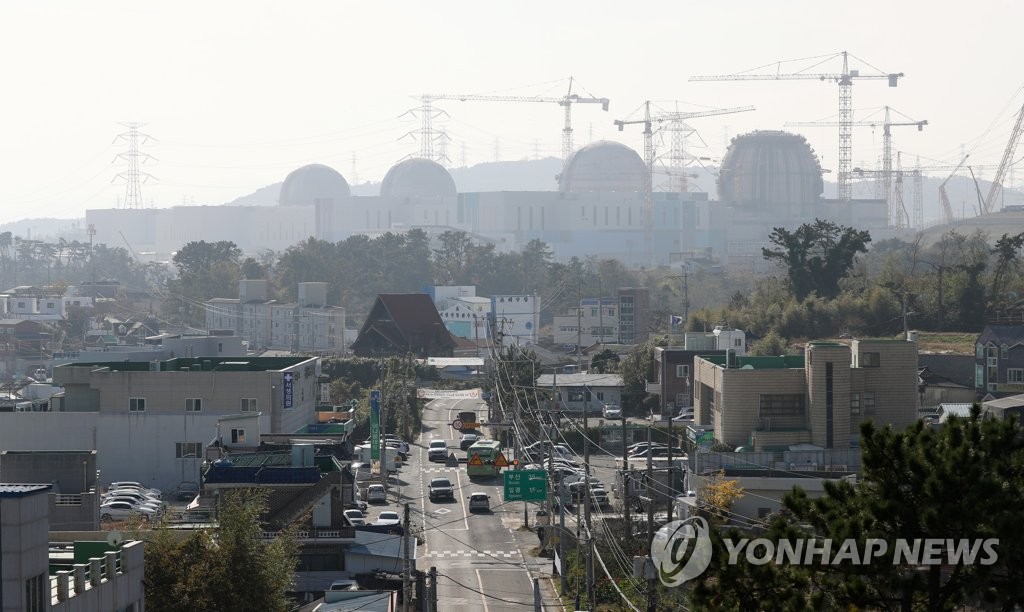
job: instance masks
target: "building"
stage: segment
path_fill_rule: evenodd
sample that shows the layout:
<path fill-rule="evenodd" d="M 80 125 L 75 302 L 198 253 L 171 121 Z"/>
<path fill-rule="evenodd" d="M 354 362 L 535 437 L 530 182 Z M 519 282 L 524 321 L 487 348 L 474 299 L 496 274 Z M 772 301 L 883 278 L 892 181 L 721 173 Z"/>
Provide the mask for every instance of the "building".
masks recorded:
<path fill-rule="evenodd" d="M 1024 421 L 1024 394 L 1017 394 L 1019 395 L 1008 396 L 996 399 L 987 400 L 982 403 L 982 413 L 987 416 L 1004 420 L 1014 417 L 1019 421 Z"/>
<path fill-rule="evenodd" d="M 452 357 L 457 344 L 451 333 L 447 329 L 436 308 L 427 293 L 408 293 L 404 294 L 382 294 L 378 295 L 351 349 L 355 355 L 363 357 L 376 357 L 412 354 L 417 357 Z"/>
<path fill-rule="evenodd" d="M 974 373 L 975 359 L 973 355 L 942 354 L 919 354 L 919 383 L 920 405 L 922 412 L 930 412 L 943 403 L 972 403 L 976 398 Z"/>
<path fill-rule="evenodd" d="M 85 448 L 97 451 L 96 465 L 104 482 L 124 480 L 137 481 L 168 492 L 183 482 L 197 482 L 207 443 L 220 438 L 257 439 L 261 432 L 293 433 L 316 421 L 318 358 L 289 357 L 255 358 L 181 358 L 155 362 L 78 362 L 54 367 L 53 381 L 63 387 L 63 393 L 52 396 L 44 412 L 0 412 L 0 448 L 20 451 Z M 224 418 L 240 416 L 249 425 L 221 425 Z"/>
<path fill-rule="evenodd" d="M 214 298 L 206 302 L 206 326 L 213 334 L 219 330 L 230 330 L 247 342 L 250 349 L 278 349 L 309 353 L 344 353 L 345 308 L 327 305 L 327 283 L 307 282 L 298 284 L 298 302 L 284 303 L 268 299 L 268 281 L 243 279 L 239 282 L 239 298 Z"/>
<path fill-rule="evenodd" d="M 553 317 L 553 341 L 555 345 L 566 346 L 590 346 L 597 343 L 619 343 L 619 312 L 620 298 L 587 298 L 581 299 L 578 306 L 570 308 L 566 315 L 561 315 Z"/>
<path fill-rule="evenodd" d="M 0 484 L 0 612 L 46 611 L 59 612 L 145 612 L 143 543 L 138 541 L 113 544 L 106 542 L 74 542 L 72 557 L 56 553 L 51 557 L 49 538 L 50 525 L 47 495 L 52 486 L 43 484 Z"/>
<path fill-rule="evenodd" d="M 490 297 L 491 305 L 490 310 L 496 337 L 500 337 L 502 346 L 506 347 L 511 345 L 528 346 L 537 343 L 540 320 L 539 315 L 539 301 L 536 295 L 494 295 Z"/>
<path fill-rule="evenodd" d="M 446 307 L 439 307 L 439 314 L 444 322 L 446 327 L 454 336 L 474 341 L 487 340 L 490 336 L 491 300 L 483 297 L 467 296 L 466 297 L 452 298 L 445 301 Z"/>
<path fill-rule="evenodd" d="M 650 333 L 650 311 L 649 292 L 647 288 L 620 288 L 618 292 L 619 310 L 619 320 L 618 324 L 619 344 L 639 344 L 648 340 Z"/>
<path fill-rule="evenodd" d="M 655 372 L 655 380 L 647 384 L 647 392 L 659 395 L 661 414 L 676 414 L 676 409 L 693 406 L 694 359 L 699 355 L 720 356 L 725 355 L 725 350 L 712 349 L 704 350 L 695 350 L 682 347 L 654 347 Z"/>
<path fill-rule="evenodd" d="M 86 296 L 77 296 L 63 288 L 24 286 L 19 286 L 7 290 L 0 294 L 0 312 L 6 318 L 39 321 L 62 321 L 66 319 L 69 307 L 92 307 L 94 298 Z"/>
<path fill-rule="evenodd" d="M 596 374 L 577 373 L 573 374 L 541 374 L 537 380 L 537 387 L 545 389 L 555 389 L 559 409 L 581 415 L 587 410 L 593 417 L 600 417 L 603 406 L 620 406 L 623 383 L 622 377 L 617 374 Z"/>
<path fill-rule="evenodd" d="M 822 449 L 842 449 L 857 445 L 859 423 L 865 419 L 903 429 L 916 420 L 918 403 L 916 342 L 901 340 L 853 340 L 850 344 L 817 341 L 807 344 L 803 356 L 757 357 L 739 357 L 732 354 L 695 358 L 694 382 L 695 425 L 713 428 L 716 440 L 734 447 L 748 447 L 754 450 L 788 448 L 793 445 L 810 444 Z"/>
<path fill-rule="evenodd" d="M 164 333 L 146 337 L 142 344 L 122 344 L 53 353 L 52 365 L 60 365 L 76 362 L 134 361 L 138 362 L 163 361 L 180 357 L 192 358 L 197 357 L 245 357 L 247 353 L 241 337 L 230 335 L 200 335 Z"/>
<path fill-rule="evenodd" d="M 1024 392 L 1024 325 L 986 325 L 976 341 L 975 348 L 975 391 L 979 397 L 991 394 L 999 396 Z"/>
<path fill-rule="evenodd" d="M 52 334 L 44 329 L 39 321 L 26 319 L 0 319 L 0 375 L 7 379 L 18 378 L 28 375 L 34 375 L 39 370 L 45 368 L 49 361 L 48 354 L 52 349 Z"/>
<path fill-rule="evenodd" d="M 96 451 L 59 450 L 55 451 L 24 451 L 2 450 L 0 454 L 0 482 L 25 484 L 40 483 L 49 483 L 50 487 L 47 493 L 49 525 L 52 530 L 69 531 L 94 531 L 100 528 L 99 520 L 100 490 Z"/>

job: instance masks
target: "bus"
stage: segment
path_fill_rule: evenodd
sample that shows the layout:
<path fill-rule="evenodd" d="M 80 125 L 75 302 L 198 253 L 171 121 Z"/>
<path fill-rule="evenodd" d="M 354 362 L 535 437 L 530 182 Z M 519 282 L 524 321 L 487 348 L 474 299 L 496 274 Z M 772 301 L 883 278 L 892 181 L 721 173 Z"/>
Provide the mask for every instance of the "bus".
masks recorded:
<path fill-rule="evenodd" d="M 470 478 L 477 477 L 496 477 L 500 472 L 500 467 L 496 466 L 495 463 L 501 453 L 501 442 L 494 440 L 480 440 L 469 447 L 467 451 L 467 474 Z"/>

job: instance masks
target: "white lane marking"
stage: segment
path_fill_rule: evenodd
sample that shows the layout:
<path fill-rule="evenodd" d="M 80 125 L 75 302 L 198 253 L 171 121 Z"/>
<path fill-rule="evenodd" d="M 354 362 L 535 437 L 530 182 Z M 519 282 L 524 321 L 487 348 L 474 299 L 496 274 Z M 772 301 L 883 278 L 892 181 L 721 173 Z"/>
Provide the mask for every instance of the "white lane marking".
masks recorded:
<path fill-rule="evenodd" d="M 483 603 L 484 609 L 485 612 L 489 612 L 489 608 L 487 602 L 486 596 L 484 594 L 484 584 L 479 569 L 475 570 L 475 574 L 477 578 L 479 586 L 479 590 L 481 594 L 481 599 Z"/>

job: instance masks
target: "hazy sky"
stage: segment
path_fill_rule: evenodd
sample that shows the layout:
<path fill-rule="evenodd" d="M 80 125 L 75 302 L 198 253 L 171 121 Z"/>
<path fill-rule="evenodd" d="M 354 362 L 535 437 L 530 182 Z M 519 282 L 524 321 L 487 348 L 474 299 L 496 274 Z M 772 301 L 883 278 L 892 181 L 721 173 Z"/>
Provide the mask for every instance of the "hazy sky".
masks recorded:
<path fill-rule="evenodd" d="M 998 164 L 1024 94 L 1019 64 L 1024 3 L 1008 0 L 904 2 L 882 1 L 584 2 L 345 2 L 335 1 L 255 2 L 93 2 L 40 0 L 0 3 L 0 49 L 5 87 L 0 104 L 0 222 L 27 217 L 77 217 L 87 208 L 115 208 L 125 186 L 111 180 L 122 169 L 111 161 L 126 145 L 114 142 L 123 121 L 146 122 L 145 132 L 157 139 L 142 149 L 157 158 L 143 167 L 158 179 L 142 186 L 146 205 L 220 204 L 280 180 L 296 167 L 313 162 L 331 165 L 353 182 L 378 181 L 392 164 L 419 150 L 417 141 L 399 138 L 419 125 L 415 118 L 399 118 L 422 93 L 506 93 L 512 95 L 561 95 L 569 74 L 590 94 L 611 99 L 610 113 L 588 104 L 574 107 L 576 146 L 601 138 L 616 139 L 642 151 L 640 125 L 618 133 L 611 121 L 637 115 L 644 100 L 681 101 L 684 110 L 754 104 L 756 112 L 692 120 L 706 145 L 694 138 L 689 149 L 702 156 L 721 157 L 727 137 L 755 129 L 782 129 L 786 122 L 836 119 L 838 86 L 815 81 L 688 83 L 688 76 L 735 73 L 782 60 L 831 55 L 844 49 L 884 71 L 907 74 L 893 90 L 882 81 L 858 81 L 854 87 L 855 120 L 881 119 L 880 107 L 886 104 L 915 119 L 928 119 L 926 130 L 894 128 L 895 148 L 924 157 L 929 164 L 957 163 L 963 145 L 975 165 Z M 560 153 L 561 108 L 553 104 L 438 102 L 451 117 L 439 121 L 451 138 L 448 153 L 454 166 L 488 161 L 520 159 Z M 859 128 L 854 131 L 854 165 L 873 165 L 881 154 L 881 129 Z M 836 128 L 789 128 L 806 134 L 827 168 L 836 169 Z M 813 61 L 783 64 L 782 71 L 802 70 Z M 835 60 L 819 69 L 837 73 L 842 67 Z"/>

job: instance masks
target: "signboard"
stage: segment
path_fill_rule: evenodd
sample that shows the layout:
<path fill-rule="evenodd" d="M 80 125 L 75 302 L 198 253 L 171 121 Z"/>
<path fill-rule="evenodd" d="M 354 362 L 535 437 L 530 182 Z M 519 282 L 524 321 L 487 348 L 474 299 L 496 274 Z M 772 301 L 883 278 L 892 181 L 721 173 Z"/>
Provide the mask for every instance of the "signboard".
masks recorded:
<path fill-rule="evenodd" d="M 371 454 L 371 460 L 380 460 L 380 402 L 381 392 L 378 390 L 371 390 L 370 395 L 370 406 L 371 410 L 370 417 L 370 432 Z"/>
<path fill-rule="evenodd" d="M 459 461 L 454 453 L 450 453 L 446 460 L 445 464 L 447 468 L 457 468 L 459 465 Z"/>
<path fill-rule="evenodd" d="M 515 470 L 504 472 L 504 501 L 544 501 L 547 497 L 547 473 L 542 470 Z"/>
<path fill-rule="evenodd" d="M 710 429 L 698 428 L 691 426 L 687 426 L 687 438 L 696 444 L 713 444 L 714 440 L 714 431 Z"/>
<path fill-rule="evenodd" d="M 293 396 L 294 374 L 293 372 L 285 372 L 283 375 L 283 409 L 289 409 L 293 408 Z"/>
<path fill-rule="evenodd" d="M 508 467 L 509 463 L 503 453 L 499 452 L 498 456 L 495 460 L 494 465 L 497 467 Z"/>
<path fill-rule="evenodd" d="M 417 399 L 481 399 L 483 389 L 479 388 L 464 390 L 434 389 L 424 388 L 419 388 L 416 393 Z"/>
<path fill-rule="evenodd" d="M 483 463 L 479 455 L 480 454 L 473 454 L 472 458 L 468 461 L 468 465 L 478 467 L 483 465 Z"/>
<path fill-rule="evenodd" d="M 451 427 L 455 429 L 461 430 L 462 429 L 464 424 L 461 420 L 457 419 L 452 422 Z"/>

